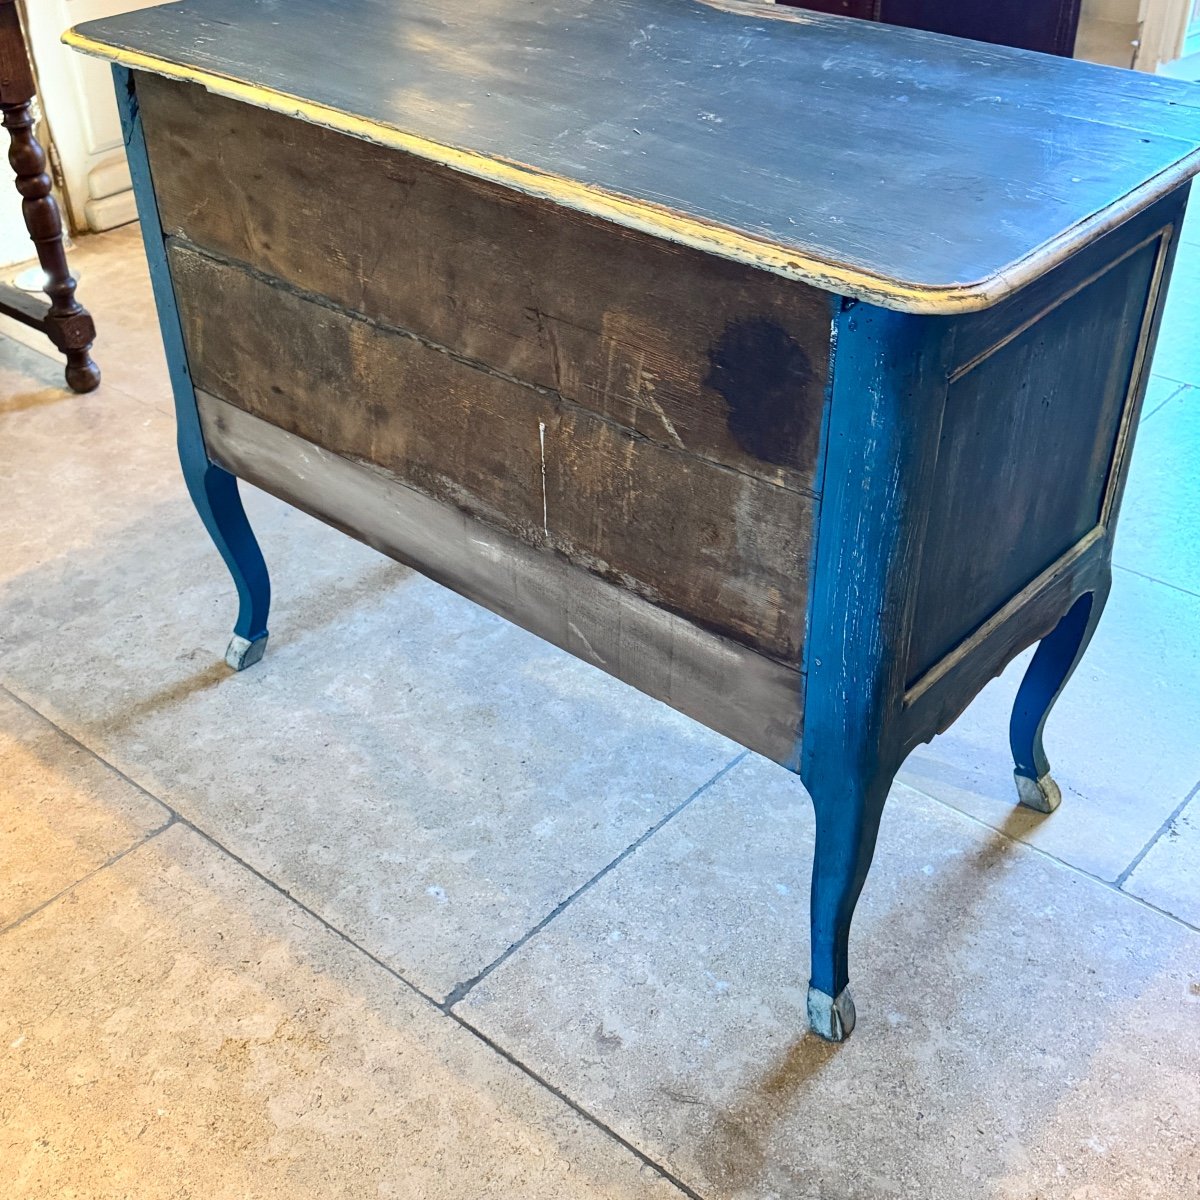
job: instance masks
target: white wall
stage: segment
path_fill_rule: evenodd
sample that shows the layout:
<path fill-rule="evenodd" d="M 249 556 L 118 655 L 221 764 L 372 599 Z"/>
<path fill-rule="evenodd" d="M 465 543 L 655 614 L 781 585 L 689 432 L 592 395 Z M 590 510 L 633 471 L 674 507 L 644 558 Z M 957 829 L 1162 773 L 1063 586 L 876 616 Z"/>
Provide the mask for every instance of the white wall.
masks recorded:
<path fill-rule="evenodd" d="M 135 216 L 109 65 L 67 49 L 60 41 L 62 31 L 81 22 L 155 5 L 165 0 L 25 0 L 26 26 L 39 81 L 41 100 L 59 157 L 72 224 L 78 230 L 110 228 Z"/>
<path fill-rule="evenodd" d="M 0 182 L 0 268 L 32 258 L 35 252 L 26 230 L 21 213 L 21 199 L 11 184 L 6 188 Z M 4 161 L 0 155 L 0 164 Z"/>

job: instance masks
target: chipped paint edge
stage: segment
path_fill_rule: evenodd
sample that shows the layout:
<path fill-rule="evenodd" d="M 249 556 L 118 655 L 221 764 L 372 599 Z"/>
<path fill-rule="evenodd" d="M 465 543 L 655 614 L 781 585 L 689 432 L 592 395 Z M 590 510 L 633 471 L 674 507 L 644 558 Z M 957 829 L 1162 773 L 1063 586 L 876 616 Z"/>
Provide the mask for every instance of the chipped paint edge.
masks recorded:
<path fill-rule="evenodd" d="M 525 164 L 436 142 L 391 126 L 287 93 L 95 39 L 75 27 L 63 33 L 62 42 L 76 51 L 125 67 L 204 86 L 210 92 L 421 157 L 456 171 L 638 231 L 833 292 L 912 314 L 943 315 L 987 309 L 1015 292 L 1186 181 L 1200 169 L 1200 147 L 1136 191 L 999 272 L 973 284 L 938 286 L 910 285 L 798 253 L 775 242 L 556 175 Z"/>

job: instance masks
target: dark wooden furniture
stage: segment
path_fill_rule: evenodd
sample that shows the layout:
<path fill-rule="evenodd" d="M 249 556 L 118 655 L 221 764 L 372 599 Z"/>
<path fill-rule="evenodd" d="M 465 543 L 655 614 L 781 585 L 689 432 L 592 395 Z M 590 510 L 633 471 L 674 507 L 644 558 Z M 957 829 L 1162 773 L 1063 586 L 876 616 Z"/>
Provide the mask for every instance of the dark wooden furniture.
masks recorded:
<path fill-rule="evenodd" d="M 842 15 L 1069 57 L 1073 56 L 1082 0 L 776 0 L 781 4 L 822 13 Z"/>
<path fill-rule="evenodd" d="M 809 1019 L 823 1037 L 844 1038 L 855 1020 L 847 988 L 849 930 L 893 776 L 910 749 L 942 730 L 1021 649 L 1041 641 L 1016 702 L 1011 735 L 1020 800 L 1045 812 L 1060 800 L 1042 746 L 1042 727 L 1105 607 L 1114 529 L 1189 180 L 1200 163 L 1200 98 L 1188 85 L 939 36 L 761 6 L 650 0 L 500 0 L 484 8 L 425 0 L 192 0 L 83 26 L 68 41 L 112 61 L 176 394 L 181 457 L 191 493 L 237 584 L 241 604 L 227 661 L 239 669 L 259 659 L 267 642 L 268 574 L 236 493 L 238 476 L 262 486 L 802 775 L 816 809 Z"/>
<path fill-rule="evenodd" d="M 100 384 L 100 370 L 89 355 L 96 335 L 93 319 L 75 298 L 75 281 L 70 273 L 64 249 L 61 217 L 54 197 L 45 153 L 34 134 L 31 104 L 36 94 L 32 69 L 15 0 L 0 0 L 0 109 L 11 140 L 9 161 L 16 175 L 16 187 L 23 198 L 22 211 L 43 272 L 48 303 L 7 282 L 0 282 L 0 312 L 44 333 L 67 360 L 66 379 L 71 389 L 82 394 L 93 390 Z"/>

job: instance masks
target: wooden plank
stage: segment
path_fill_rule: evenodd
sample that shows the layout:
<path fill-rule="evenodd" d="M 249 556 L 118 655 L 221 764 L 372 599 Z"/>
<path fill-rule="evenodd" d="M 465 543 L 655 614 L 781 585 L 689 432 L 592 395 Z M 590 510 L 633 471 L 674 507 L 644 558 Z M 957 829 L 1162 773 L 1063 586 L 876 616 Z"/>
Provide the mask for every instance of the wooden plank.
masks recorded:
<path fill-rule="evenodd" d="M 338 455 L 378 466 L 424 493 L 501 529 L 548 555 L 557 554 L 670 610 L 789 663 L 798 663 L 802 643 L 814 502 L 810 496 L 648 441 L 549 392 L 476 367 L 400 331 L 386 328 L 186 247 L 171 245 L 169 257 L 195 385 Z"/>
<path fill-rule="evenodd" d="M 220 466 L 339 528 L 620 679 L 776 761 L 787 762 L 801 730 L 803 677 L 798 671 L 701 628 L 591 574 L 419 493 L 375 468 L 344 459 L 203 392 L 196 393 L 208 451 Z"/>
<path fill-rule="evenodd" d="M 140 69 L 202 81 L 210 89 L 416 153 L 530 194 L 824 287 L 908 311 L 935 312 L 984 307 L 1029 282 L 1102 232 L 1179 184 L 1200 166 L 1200 107 L 1190 85 L 924 33 L 761 5 L 701 3 L 697 0 L 501 0 L 485 6 L 416 0 L 293 0 L 192 0 L 91 23 L 69 39 L 73 45 Z"/>
<path fill-rule="evenodd" d="M 138 88 L 164 230 L 392 326 L 406 329 L 500 372 L 549 389 L 653 440 L 804 490 L 811 487 L 827 378 L 834 302 L 830 296 L 760 271 L 601 222 L 387 149 L 224 99 L 193 86 L 146 76 Z"/>

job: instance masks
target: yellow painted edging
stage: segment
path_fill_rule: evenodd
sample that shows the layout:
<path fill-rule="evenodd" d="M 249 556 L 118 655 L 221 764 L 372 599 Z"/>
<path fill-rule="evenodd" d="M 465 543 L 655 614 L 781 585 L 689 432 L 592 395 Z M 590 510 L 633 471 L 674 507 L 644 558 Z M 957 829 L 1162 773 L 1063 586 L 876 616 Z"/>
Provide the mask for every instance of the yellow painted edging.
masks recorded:
<path fill-rule="evenodd" d="M 830 292 L 873 302 L 890 309 L 912 313 L 945 315 L 986 309 L 1041 275 L 1102 234 L 1149 205 L 1196 172 L 1200 157 L 1197 151 L 1120 204 L 1110 207 L 996 275 L 974 284 L 942 287 L 917 287 L 798 253 L 777 243 L 590 186 L 524 164 L 438 143 L 367 118 L 210 71 L 99 41 L 73 28 L 63 34 L 64 45 L 127 68 L 203 85 L 210 92 L 336 130 L 356 138 L 399 149 L 447 167 L 633 229 L 803 282 Z"/>

